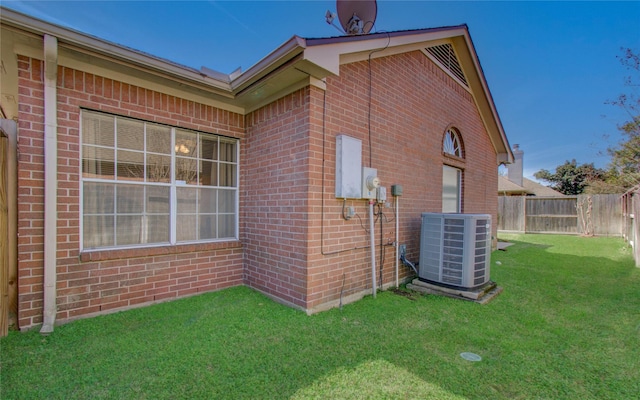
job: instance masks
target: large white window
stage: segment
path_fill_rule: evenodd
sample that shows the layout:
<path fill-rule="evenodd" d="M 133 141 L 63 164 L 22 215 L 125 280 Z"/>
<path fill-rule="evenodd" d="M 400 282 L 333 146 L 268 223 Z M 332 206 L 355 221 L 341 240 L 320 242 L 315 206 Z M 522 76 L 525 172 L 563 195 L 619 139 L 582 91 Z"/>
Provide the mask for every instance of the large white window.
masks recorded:
<path fill-rule="evenodd" d="M 82 249 L 91 249 L 236 239 L 238 230 L 238 141 L 210 134 L 101 113 L 82 110 Z"/>

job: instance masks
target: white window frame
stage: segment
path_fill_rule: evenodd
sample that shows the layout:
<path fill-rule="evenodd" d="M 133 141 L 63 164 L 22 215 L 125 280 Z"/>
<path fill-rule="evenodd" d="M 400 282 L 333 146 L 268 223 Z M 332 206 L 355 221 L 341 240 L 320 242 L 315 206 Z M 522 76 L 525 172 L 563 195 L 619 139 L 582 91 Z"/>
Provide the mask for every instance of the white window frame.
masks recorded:
<path fill-rule="evenodd" d="M 442 213 L 462 213 L 462 170 L 448 165 L 443 165 L 443 172 L 442 195 Z M 448 176 L 447 170 L 450 173 L 455 173 L 456 201 L 455 209 L 451 208 L 451 200 L 447 196 L 448 193 L 445 191 L 445 187 L 452 182 L 446 180 Z"/>
<path fill-rule="evenodd" d="M 80 235 L 80 249 L 85 252 L 127 248 L 142 248 L 184 244 L 219 242 L 239 240 L 239 219 L 240 143 L 238 139 L 210 133 L 160 124 L 153 122 L 91 110 L 82 109 L 80 117 Z M 171 135 L 171 150 L 175 149 L 176 137 L 176 131 L 186 131 L 201 135 L 205 135 L 211 138 L 218 138 L 218 154 L 220 150 L 220 142 L 235 142 L 235 162 L 220 161 L 219 156 L 215 162 L 219 164 L 223 163 L 235 165 L 235 180 L 228 186 L 212 185 L 205 186 L 196 184 L 189 184 L 182 182 L 176 182 L 175 170 L 176 160 L 176 151 L 171 151 L 170 183 L 156 183 L 147 181 L 141 182 L 133 182 L 129 180 L 119 180 L 114 161 L 114 174 L 113 179 L 90 178 L 84 176 L 83 165 L 83 123 L 86 113 L 114 117 L 114 134 L 117 138 L 117 120 L 130 120 L 144 123 L 144 148 L 143 152 L 145 160 L 147 155 L 147 124 L 162 125 L 170 129 Z M 84 209 L 84 182 L 111 184 L 115 186 L 120 184 L 137 185 L 145 187 L 160 186 L 169 188 L 169 238 L 168 242 L 143 243 L 85 248 L 84 241 L 85 214 Z M 199 189 L 203 188 L 216 190 L 216 196 L 223 190 L 234 191 L 234 197 L 233 213 L 221 213 L 228 216 L 234 213 L 233 224 L 234 236 L 196 240 L 178 241 L 176 232 L 177 228 L 177 215 L 178 211 L 177 188 L 188 187 Z M 118 149 L 116 141 L 113 148 L 117 158 Z M 215 216 L 221 215 L 218 207 Z M 114 219 L 120 214 L 114 212 Z M 118 199 L 114 195 L 114 202 Z M 197 162 L 203 159 L 198 158 Z M 118 234 L 114 231 L 114 235 Z"/>

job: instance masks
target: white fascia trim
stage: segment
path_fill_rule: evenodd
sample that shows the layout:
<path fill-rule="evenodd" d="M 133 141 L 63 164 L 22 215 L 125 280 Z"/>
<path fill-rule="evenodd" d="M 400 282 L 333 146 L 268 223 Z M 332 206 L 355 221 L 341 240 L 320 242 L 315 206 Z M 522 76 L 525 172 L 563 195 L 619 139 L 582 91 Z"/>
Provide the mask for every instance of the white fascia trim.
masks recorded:
<path fill-rule="evenodd" d="M 377 38 L 357 37 L 350 39 L 341 38 L 313 39 L 308 40 L 304 55 L 304 59 L 322 67 L 333 74 L 339 75 L 339 65 L 367 60 L 370 56 L 375 58 L 393 55 L 415 50 L 420 50 L 436 41 L 446 40 L 456 36 L 461 36 L 465 34 L 465 29 L 461 27 L 452 29 L 447 28 L 441 30 L 435 29 L 428 32 L 411 33 L 405 34 L 394 32 L 389 33 L 387 37 L 384 33 L 379 33 Z"/>
<path fill-rule="evenodd" d="M 514 157 L 507 137 L 492 96 L 477 54 L 474 46 L 468 31 L 465 30 L 463 35 L 461 35 L 473 66 L 476 79 L 472 79 L 469 83 L 473 93 L 473 81 L 480 85 L 480 92 L 483 97 L 485 105 L 489 108 L 494 124 L 503 146 L 505 147 L 505 151 L 501 152 L 494 142 L 493 144 L 498 154 L 498 163 L 509 163 L 513 162 Z M 491 129 L 487 126 L 485 122 L 486 129 Z M 475 95 L 476 103 L 478 100 Z"/>
<path fill-rule="evenodd" d="M 7 24 L 39 35 L 49 34 L 58 38 L 60 44 L 66 43 L 101 53 L 105 55 L 156 70 L 170 73 L 174 75 L 216 88 L 231 91 L 230 79 L 226 80 L 214 79 L 194 69 L 162 59 L 76 31 L 46 22 L 0 6 L 0 18 L 3 24 Z"/>
<path fill-rule="evenodd" d="M 246 71 L 238 75 L 231 83 L 232 90 L 237 93 L 253 83 L 252 80 L 258 80 L 284 63 L 305 50 L 306 46 L 305 40 L 297 36 L 293 37 L 262 59 L 252 66 Z"/>

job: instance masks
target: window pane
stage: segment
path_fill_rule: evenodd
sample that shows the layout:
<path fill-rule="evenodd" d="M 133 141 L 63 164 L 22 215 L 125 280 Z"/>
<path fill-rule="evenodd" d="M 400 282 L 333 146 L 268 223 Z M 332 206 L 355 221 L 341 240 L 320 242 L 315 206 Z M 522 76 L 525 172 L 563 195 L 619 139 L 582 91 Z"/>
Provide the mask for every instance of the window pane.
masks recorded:
<path fill-rule="evenodd" d="M 147 230 L 147 243 L 160 243 L 169 242 L 169 214 L 165 215 L 151 215 L 146 218 L 147 222 L 147 226 L 145 227 Z"/>
<path fill-rule="evenodd" d="M 195 213 L 197 209 L 197 195 L 198 189 L 192 188 L 177 188 L 176 192 L 177 194 L 177 211 L 178 215 L 188 213 Z"/>
<path fill-rule="evenodd" d="M 199 193 L 198 212 L 201 214 L 212 214 L 216 212 L 217 198 L 215 189 L 199 189 Z"/>
<path fill-rule="evenodd" d="M 218 220 L 219 218 L 219 223 L 218 227 L 219 233 L 219 238 L 235 238 L 235 215 L 219 215 Z"/>
<path fill-rule="evenodd" d="M 140 152 L 124 151 L 120 150 L 116 153 L 118 158 L 117 165 L 117 173 L 118 179 L 123 180 L 144 181 L 144 153 Z"/>
<path fill-rule="evenodd" d="M 236 187 L 236 169 L 237 169 L 235 164 L 225 164 L 221 163 L 220 166 L 219 180 L 220 178 L 219 186 L 230 187 Z"/>
<path fill-rule="evenodd" d="M 196 159 L 192 158 L 188 158 L 176 157 L 175 161 L 176 181 L 177 184 L 197 184 L 197 163 Z"/>
<path fill-rule="evenodd" d="M 85 145 L 82 150 L 83 152 L 83 161 L 82 165 L 83 169 L 83 177 L 92 178 L 109 179 L 113 179 L 114 175 L 114 150 L 109 148 L 103 148 Z"/>
<path fill-rule="evenodd" d="M 171 129 L 165 126 L 147 123 L 146 128 L 147 140 L 146 138 L 147 147 L 147 151 L 151 152 L 164 154 L 169 155 L 171 154 Z"/>
<path fill-rule="evenodd" d="M 85 182 L 83 185 L 83 212 L 85 215 L 90 214 L 112 214 L 115 212 L 114 205 L 115 188 L 113 184 L 96 183 L 90 182 Z"/>
<path fill-rule="evenodd" d="M 206 215 L 199 218 L 199 238 L 197 238 L 201 240 L 208 239 L 214 239 L 217 237 L 216 232 L 216 215 Z"/>
<path fill-rule="evenodd" d="M 197 217 L 194 215 L 179 215 L 177 219 L 177 231 L 176 233 L 177 241 L 181 242 L 184 241 L 193 241 L 197 239 L 196 233 L 197 231 Z"/>
<path fill-rule="evenodd" d="M 200 164 L 200 179 L 199 184 L 205 186 L 217 186 L 217 163 L 208 161 L 200 161 L 199 166 Z"/>
<path fill-rule="evenodd" d="M 149 213 L 164 214 L 169 215 L 170 208 L 169 203 L 170 205 L 170 191 L 169 187 L 164 187 L 150 186 L 146 188 L 147 198 L 147 212 Z"/>
<path fill-rule="evenodd" d="M 144 122 L 121 118 L 117 118 L 117 146 L 119 149 L 144 150 Z"/>
<path fill-rule="evenodd" d="M 443 146 L 443 150 L 445 153 L 460 157 L 462 157 L 462 153 L 460 145 L 460 141 L 457 132 L 451 129 L 446 131 Z"/>
<path fill-rule="evenodd" d="M 202 153 L 200 156 L 202 159 L 209 160 L 218 160 L 218 138 L 212 135 L 200 134 L 200 141 Z"/>
<path fill-rule="evenodd" d="M 176 130 L 175 154 L 182 157 L 198 157 L 197 134 L 188 131 L 180 130 Z"/>
<path fill-rule="evenodd" d="M 236 162 L 236 142 L 220 141 L 220 160 L 228 162 Z"/>
<path fill-rule="evenodd" d="M 115 132 L 114 117 L 85 111 L 82 112 L 82 136 L 84 144 L 93 144 L 102 146 L 113 147 L 115 143 L 114 136 Z"/>
<path fill-rule="evenodd" d="M 94 248 L 114 246 L 115 244 L 114 226 L 114 215 L 99 215 L 97 216 L 83 216 L 83 247 L 89 249 Z"/>
<path fill-rule="evenodd" d="M 219 207 L 218 212 L 223 213 L 235 213 L 236 204 L 235 195 L 235 190 L 218 190 L 218 197 Z"/>
<path fill-rule="evenodd" d="M 116 212 L 119 214 L 141 214 L 144 210 L 144 186 L 140 185 L 116 185 L 117 203 L 117 207 Z"/>
<path fill-rule="evenodd" d="M 460 212 L 460 170 L 447 166 L 443 166 L 442 207 L 442 211 L 445 213 L 456 213 Z"/>
<path fill-rule="evenodd" d="M 166 156 L 151 154 L 147 154 L 147 182 L 157 182 L 170 183 L 171 179 L 171 156 Z"/>
<path fill-rule="evenodd" d="M 143 229 L 143 225 L 142 223 L 143 219 L 142 215 L 119 215 L 116 219 L 116 245 L 131 245 L 144 243 L 142 235 Z"/>

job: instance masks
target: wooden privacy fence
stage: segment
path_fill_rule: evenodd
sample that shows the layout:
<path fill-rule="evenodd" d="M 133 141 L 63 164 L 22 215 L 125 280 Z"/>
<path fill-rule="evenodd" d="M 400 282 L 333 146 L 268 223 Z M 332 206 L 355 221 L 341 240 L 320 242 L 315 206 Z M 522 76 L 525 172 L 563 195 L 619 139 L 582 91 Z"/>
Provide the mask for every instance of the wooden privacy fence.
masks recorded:
<path fill-rule="evenodd" d="M 498 196 L 498 231 L 532 233 L 581 234 L 593 234 L 599 236 L 623 236 L 624 221 L 622 215 L 622 207 L 621 194 L 606 194 L 604 195 L 587 195 L 556 197 L 513 196 Z"/>
<path fill-rule="evenodd" d="M 637 242 L 640 238 L 640 186 L 635 186 L 624 194 L 622 196 L 623 231 L 623 237 L 632 247 L 636 267 L 640 267 L 640 247 Z"/>

